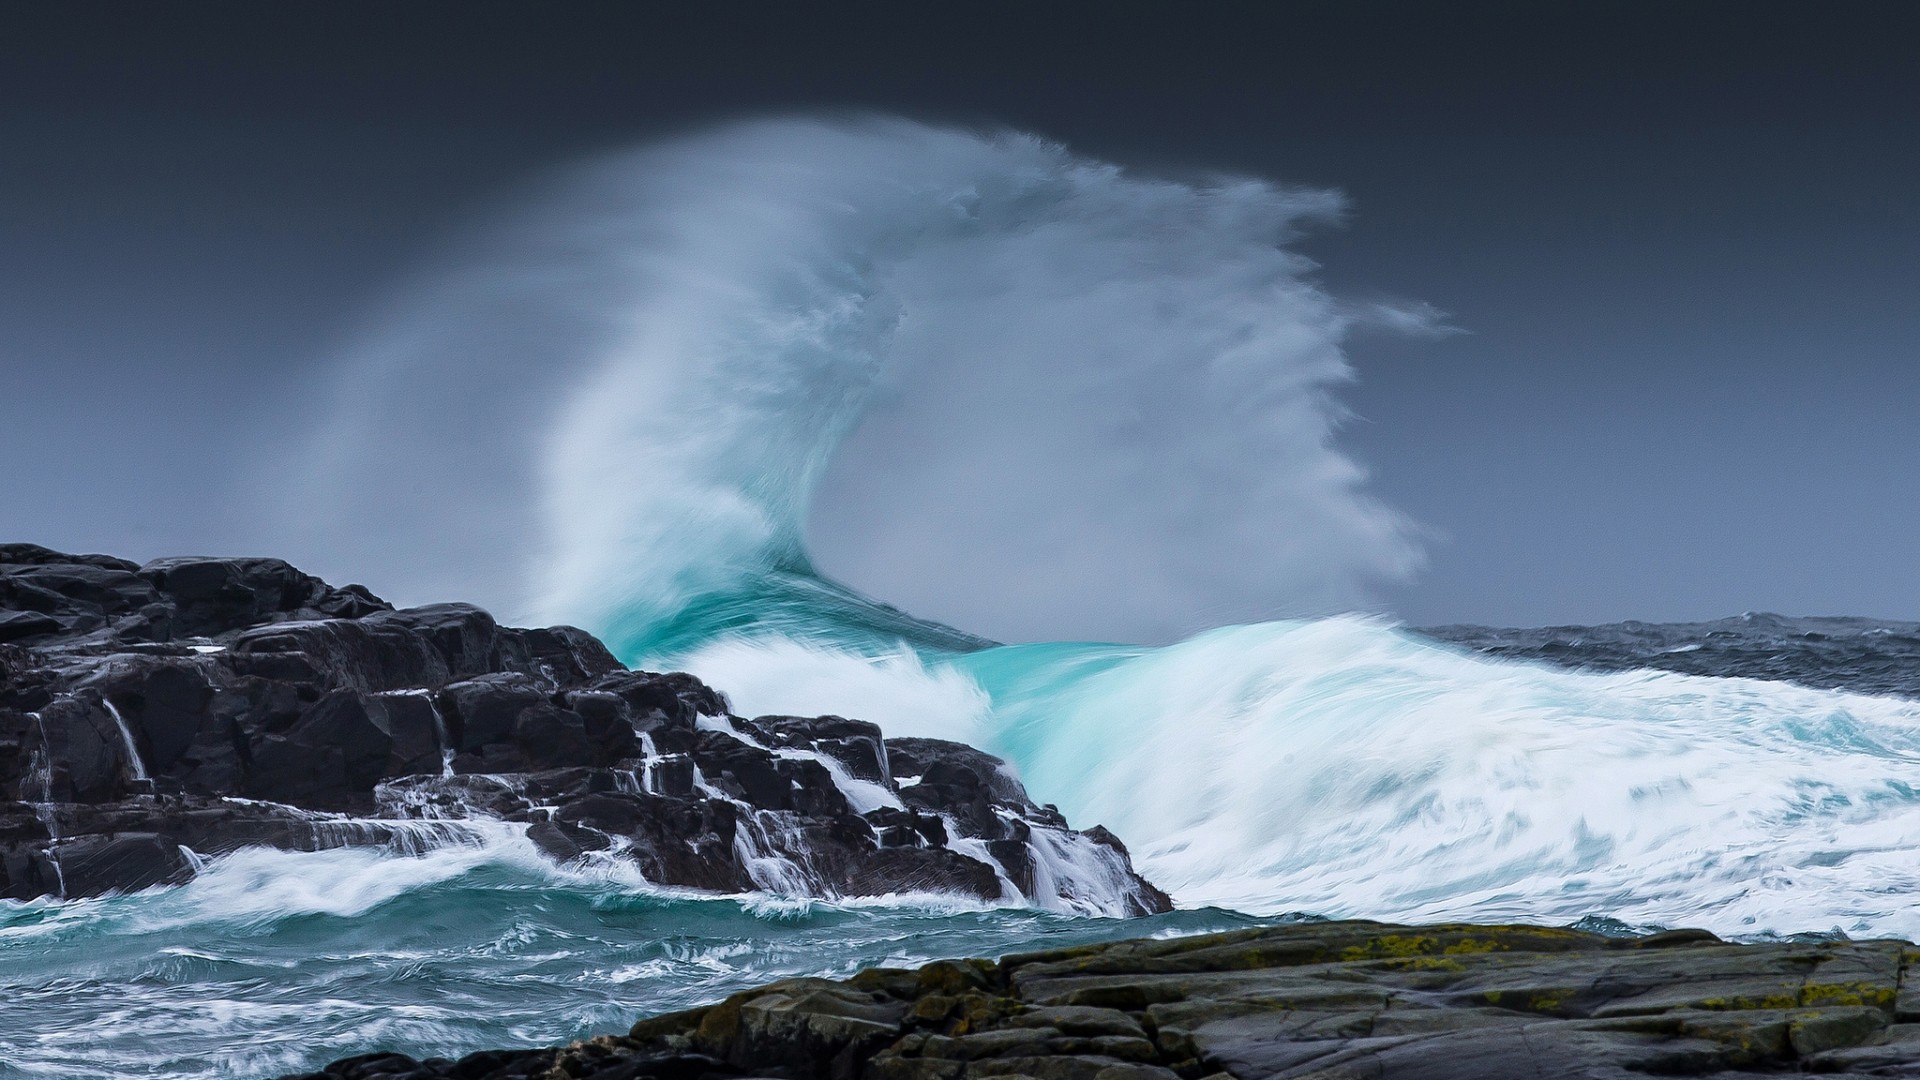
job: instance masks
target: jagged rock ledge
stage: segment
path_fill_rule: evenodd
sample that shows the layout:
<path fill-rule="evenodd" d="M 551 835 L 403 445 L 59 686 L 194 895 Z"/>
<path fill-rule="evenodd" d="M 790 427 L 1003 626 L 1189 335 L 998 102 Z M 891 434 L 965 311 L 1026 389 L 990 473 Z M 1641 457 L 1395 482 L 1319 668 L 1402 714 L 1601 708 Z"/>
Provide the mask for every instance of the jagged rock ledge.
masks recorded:
<path fill-rule="evenodd" d="M 1703 931 L 1676 931 L 1633 940 L 1527 926 L 1393 926 L 1366 921 L 1300 924 L 1170 940 L 1138 940 L 982 961 L 941 961 L 915 971 L 874 969 L 844 981 L 797 978 L 736 995 L 710 1007 L 642 1020 L 625 1036 L 605 1036 L 559 1048 L 475 1053 L 458 1061 L 375 1054 L 344 1060 L 296 1080 L 715 1080 L 761 1076 L 799 1080 L 1202 1080 L 1206 1078 L 1330 1080 L 1625 1080 L 1653 1075 L 1733 1078 L 1805 1072 L 1859 1076 L 1920 1076 L 1920 989 L 1907 984 L 1920 950 L 1901 941 L 1728 944 Z"/>
<path fill-rule="evenodd" d="M 77 897 L 186 881 L 206 858 L 257 845 L 300 850 L 377 844 L 403 852 L 478 839 L 474 820 L 513 822 L 557 862 L 625 861 L 654 883 L 731 893 L 759 889 L 826 897 L 938 892 L 1119 916 L 1168 910 L 1168 897 L 1134 873 L 1123 844 L 1102 828 L 1075 832 L 1052 806 L 1035 805 L 1001 761 L 961 744 L 929 739 L 884 739 L 875 725 L 838 717 L 732 716 L 725 698 L 689 675 L 629 671 L 584 630 L 502 628 L 482 609 L 453 603 L 397 611 L 359 585 L 335 588 L 276 559 L 167 559 L 147 563 L 0 544 L 0 792 L 14 801 L 0 803 L 0 898 Z"/>

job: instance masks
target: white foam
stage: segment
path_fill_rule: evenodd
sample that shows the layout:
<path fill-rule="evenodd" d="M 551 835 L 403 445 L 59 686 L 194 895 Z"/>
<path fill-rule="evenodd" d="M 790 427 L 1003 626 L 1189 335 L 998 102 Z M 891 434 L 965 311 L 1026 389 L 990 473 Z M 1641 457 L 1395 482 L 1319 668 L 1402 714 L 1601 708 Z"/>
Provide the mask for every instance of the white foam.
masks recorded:
<path fill-rule="evenodd" d="M 138 782 L 148 781 L 149 777 L 137 747 L 131 730 L 120 711 L 109 698 L 102 696 L 101 702 L 114 721 L 125 753 L 126 763 L 131 779 Z"/>
<path fill-rule="evenodd" d="M 960 672 L 928 664 L 906 649 L 876 658 L 783 638 L 724 638 L 678 659 L 676 665 L 725 690 L 737 711 L 744 715 L 839 715 L 879 724 L 887 738 L 922 736 L 975 742 L 987 729 L 991 700 L 978 684 Z"/>
<path fill-rule="evenodd" d="M 473 843 L 440 845 L 410 857 L 377 847 L 340 847 L 311 853 L 251 847 L 207 862 L 201 872 L 156 910 L 168 916 L 196 919 L 275 920 L 302 913 L 351 917 L 359 915 L 405 894 L 462 876 L 487 865 L 511 864 L 544 874 L 550 864 L 525 837 L 523 827 L 507 823 L 478 821 L 467 824 L 476 839 Z"/>
<path fill-rule="evenodd" d="M 1730 933 L 1843 929 L 1850 933 L 1920 933 L 1920 703 L 1791 687 L 1776 683 L 1647 672 L 1595 675 L 1498 662 L 1423 643 L 1377 623 L 1346 619 L 1222 629 L 1163 650 L 1132 650 L 1119 664 L 1002 706 L 999 744 L 1016 756 L 1037 796 L 1056 800 L 1077 824 L 1106 823 L 1128 842 L 1142 871 L 1185 903 L 1409 919 L 1453 917 L 1567 921 L 1598 913 L 1637 923 L 1700 925 Z"/>
<path fill-rule="evenodd" d="M 882 808 L 904 809 L 903 803 L 885 784 L 854 777 L 842 763 L 828 755 L 803 752 L 805 756 L 816 760 L 825 768 L 836 787 L 847 800 L 855 812 L 863 815 Z"/>
<path fill-rule="evenodd" d="M 1185 905 L 1394 918 L 1515 918 L 1564 922 L 1599 913 L 1637 924 L 1700 925 L 1728 934 L 1840 929 L 1851 934 L 1920 934 L 1920 703 L 1756 681 L 1649 672 L 1590 674 L 1494 660 L 1416 638 L 1374 620 L 1343 618 L 1224 628 L 1166 648 L 1047 645 L 989 650 L 946 663 L 881 665 L 814 647 L 770 642 L 732 643 L 698 653 L 747 686 L 755 708 L 775 712 L 842 711 L 898 731 L 963 739 L 1010 759 L 1036 800 L 1056 802 L 1077 828 L 1105 823 L 1129 844 L 1139 870 Z M 863 709 L 837 708 L 829 689 L 846 673 Z"/>

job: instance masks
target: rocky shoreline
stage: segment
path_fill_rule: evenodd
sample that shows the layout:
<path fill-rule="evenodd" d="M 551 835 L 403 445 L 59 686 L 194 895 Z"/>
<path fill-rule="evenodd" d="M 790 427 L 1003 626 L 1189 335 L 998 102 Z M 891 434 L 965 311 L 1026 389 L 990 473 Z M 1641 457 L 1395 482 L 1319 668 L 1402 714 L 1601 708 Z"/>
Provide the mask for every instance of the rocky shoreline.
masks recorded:
<path fill-rule="evenodd" d="M 1804 1073 L 1859 1077 L 1920 1076 L 1920 982 L 1910 980 L 1920 949 L 1901 941 L 1825 941 L 1731 944 L 1698 930 L 1624 939 L 1546 927 L 1322 922 L 1164 940 L 1135 940 L 984 960 L 940 961 L 915 970 L 872 969 L 846 980 L 796 979 L 740 993 L 711 1006 L 642 1020 L 627 1033 L 551 1048 L 482 1052 L 455 1061 L 376 1054 L 347 1059 L 293 1080 L 602 1080 L 779 1077 L 801 1080 L 965 1080 L 1026 1076 L 1044 1080 L 1308 1080 L 1480 1080 L 1688 1076 L 1741 1077 Z"/>
<path fill-rule="evenodd" d="M 1103 829 L 1073 830 L 1053 807 L 1034 804 L 1004 762 L 962 744 L 928 739 L 884 739 L 875 725 L 841 717 L 733 716 L 724 696 L 688 675 L 629 671 L 588 633 L 571 627 L 510 629 L 472 605 L 444 604 L 398 611 L 359 585 L 336 588 L 277 559 L 184 558 L 147 563 L 0 544 L 0 798 L 0 898 L 79 897 L 185 882 L 207 859 L 254 845 L 297 850 L 376 845 L 403 853 L 481 840 L 474 823 L 511 823 L 557 863 L 624 862 L 655 883 L 731 894 L 757 889 L 824 898 L 933 892 L 1118 917 L 1169 910 L 1170 900 L 1133 871 L 1124 845 Z"/>
<path fill-rule="evenodd" d="M 685 674 L 631 671 L 578 628 L 512 629 L 467 604 L 397 610 L 360 586 L 337 588 L 274 559 L 170 559 L 147 563 L 0 544 L 0 817 L 0 900 L 83 897 L 185 882 L 210 859 L 245 848 L 373 847 L 404 854 L 516 833 L 558 864 L 628 866 L 653 883 L 724 893 L 764 890 L 828 898 L 930 892 L 1115 917 L 1169 911 L 1170 899 L 1134 872 L 1122 842 L 1099 827 L 1075 831 L 1053 807 L 1035 804 L 1003 762 L 958 742 L 885 738 L 874 725 L 840 717 L 735 716 L 724 695 Z M 827 979 L 789 979 L 570 1046 L 481 1051 L 453 1061 L 379 1052 L 339 1061 L 299 1080 L 745 1080 L 982 1080 L 1009 1076 L 1050 1080 L 1479 1080 L 1483 1078 L 1822 1075 L 1920 1077 L 1920 947 L 1894 940 L 1729 944 L 1698 930 L 1625 938 L 1543 927 L 1304 922 L 1214 935 L 1137 940 Z"/>

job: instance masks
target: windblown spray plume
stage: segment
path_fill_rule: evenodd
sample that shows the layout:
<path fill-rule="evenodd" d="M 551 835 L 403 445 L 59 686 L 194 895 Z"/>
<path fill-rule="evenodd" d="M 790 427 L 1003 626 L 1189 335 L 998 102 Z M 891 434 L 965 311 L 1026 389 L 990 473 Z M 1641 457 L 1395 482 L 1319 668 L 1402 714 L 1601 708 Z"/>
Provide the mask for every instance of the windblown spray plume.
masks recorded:
<path fill-rule="evenodd" d="M 704 635 L 699 616 L 776 622 L 787 613 L 769 599 L 820 572 L 919 614 L 1003 640 L 1077 636 L 1161 641 L 1221 622 L 1352 608 L 1371 582 L 1408 573 L 1417 557 L 1403 521 L 1362 494 L 1363 472 L 1331 445 L 1341 411 L 1328 392 L 1351 375 L 1339 344 L 1356 317 L 1420 324 L 1421 312 L 1343 308 L 1312 281 L 1313 264 L 1284 247 L 1299 229 L 1337 216 L 1338 196 L 1231 177 L 1186 183 L 1142 177 L 1025 135 L 982 135 L 875 119 L 748 123 L 594 163 L 476 248 L 475 263 L 421 289 L 351 359 L 347 404 L 327 427 L 317 472 L 326 557 L 390 578 L 396 591 L 484 597 L 512 613 L 633 626 L 638 636 Z"/>
<path fill-rule="evenodd" d="M 1920 758 L 1920 706 L 1905 701 L 1721 678 L 1570 673 L 1476 658 L 1365 618 L 1263 621 L 1364 605 L 1367 585 L 1410 572 L 1418 560 L 1406 522 L 1365 496 L 1364 472 L 1336 448 L 1344 338 L 1359 318 L 1432 330 L 1426 312 L 1352 308 L 1327 295 L 1288 243 L 1341 210 L 1336 196 L 1232 177 L 1179 181 L 1137 175 L 1035 138 L 871 120 L 745 123 L 601 161 L 575 174 L 367 339 L 317 461 L 334 559 L 382 569 L 403 593 L 489 597 L 508 611 L 587 624 L 636 664 L 686 666 L 730 691 L 740 711 L 856 714 L 891 731 L 970 739 L 1015 761 L 1037 796 L 1125 835 L 1145 871 L 1185 902 L 1396 917 L 1623 918 L 1743 930 L 1821 925 L 1913 934 L 1920 919 L 1886 890 L 1914 887 L 1920 816 L 1907 779 Z M 1161 647 L 1072 644 L 1072 638 L 1166 642 Z"/>

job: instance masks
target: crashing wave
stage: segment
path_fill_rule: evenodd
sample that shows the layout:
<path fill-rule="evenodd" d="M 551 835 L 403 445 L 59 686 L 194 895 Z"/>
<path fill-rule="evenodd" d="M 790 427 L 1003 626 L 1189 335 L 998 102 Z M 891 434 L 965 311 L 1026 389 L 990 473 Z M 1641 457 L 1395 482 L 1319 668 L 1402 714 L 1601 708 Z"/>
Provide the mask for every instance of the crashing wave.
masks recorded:
<path fill-rule="evenodd" d="M 1366 585 L 1410 570 L 1417 558 L 1406 523 L 1365 496 L 1363 471 L 1335 447 L 1345 337 L 1359 320 L 1431 331 L 1428 313 L 1361 309 L 1328 296 L 1288 244 L 1300 228 L 1338 214 L 1337 197 L 1235 178 L 1159 179 L 1085 159 L 1039 139 L 874 120 L 746 123 L 608 159 L 569 179 L 466 269 L 416 296 L 356 354 L 347 406 L 328 421 L 318 512 L 344 520 L 458 521 L 478 490 L 511 512 L 489 518 L 491 565 L 428 546 L 441 572 L 511 584 L 525 602 L 596 628 L 629 663 L 683 666 L 729 689 L 746 712 L 852 714 L 896 735 L 962 738 L 1008 759 L 1034 791 L 1076 819 L 1113 823 L 1182 902 L 1397 917 L 1486 916 L 1700 923 L 1732 933 L 1816 928 L 1916 934 L 1920 915 L 1897 898 L 1912 885 L 1916 706 L 1904 701 L 1720 678 L 1572 673 L 1466 655 L 1367 619 L 1261 620 L 1364 606 Z M 387 462 L 428 456 L 452 471 L 427 483 L 390 478 Z M 1178 642 L 1158 648 L 1054 642 L 998 647 L 973 633 L 1014 641 L 1082 637 Z"/>

